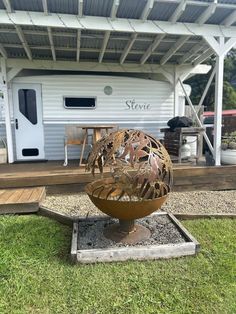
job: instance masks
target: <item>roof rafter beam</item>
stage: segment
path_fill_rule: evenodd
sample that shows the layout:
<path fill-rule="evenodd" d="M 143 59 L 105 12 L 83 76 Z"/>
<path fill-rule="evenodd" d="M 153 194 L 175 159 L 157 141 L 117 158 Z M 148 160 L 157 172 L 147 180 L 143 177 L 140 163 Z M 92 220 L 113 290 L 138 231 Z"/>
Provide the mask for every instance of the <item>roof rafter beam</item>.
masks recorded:
<path fill-rule="evenodd" d="M 120 1 L 118 0 L 113 0 L 113 3 L 110 15 L 111 19 L 114 20 L 116 19 L 116 15 L 119 7 Z"/>
<path fill-rule="evenodd" d="M 27 42 L 24 34 L 20 26 L 19 25 L 15 25 L 16 31 L 23 47 L 29 60 L 32 60 L 32 55 L 31 51 Z"/>
<path fill-rule="evenodd" d="M 190 37 L 191 36 L 181 36 L 176 42 L 167 52 L 162 58 L 160 61 L 160 64 L 163 65 L 173 56 L 175 52 L 179 49 L 187 42 Z"/>
<path fill-rule="evenodd" d="M 194 67 L 203 62 L 213 55 L 214 53 L 214 51 L 210 48 L 209 48 L 205 50 L 205 52 L 195 59 L 192 63 Z"/>
<path fill-rule="evenodd" d="M 83 0 L 78 0 L 78 17 L 81 18 L 82 18 L 83 14 Z"/>
<path fill-rule="evenodd" d="M 226 17 L 222 23 L 224 25 L 227 27 L 228 27 L 235 23 L 236 21 L 236 10 L 234 10 L 231 14 Z"/>
<path fill-rule="evenodd" d="M 154 4 L 154 0 L 147 0 L 146 4 L 140 18 L 142 21 L 148 20 L 147 19 L 152 9 Z"/>
<path fill-rule="evenodd" d="M 123 64 L 132 47 L 137 37 L 137 34 L 135 33 L 133 34 L 132 34 L 130 39 L 125 48 L 123 51 L 123 52 L 120 58 L 120 64 Z"/>
<path fill-rule="evenodd" d="M 100 51 L 98 60 L 100 64 L 102 62 L 104 55 L 109 39 L 110 35 L 110 31 L 106 31 L 104 36 L 102 46 Z"/>
<path fill-rule="evenodd" d="M 44 13 L 47 15 L 49 14 L 48 9 L 48 7 L 47 0 L 42 0 L 42 4 Z"/>
<path fill-rule="evenodd" d="M 181 0 L 181 1 L 176 9 L 172 15 L 169 20 L 172 23 L 176 23 L 185 10 L 187 2 L 186 0 Z"/>
<path fill-rule="evenodd" d="M 3 57 L 7 59 L 8 55 L 7 56 L 7 52 L 3 45 L 0 43 L 0 52 Z"/>
<path fill-rule="evenodd" d="M 158 34 L 153 42 L 149 47 L 140 60 L 140 64 L 144 64 L 154 51 L 158 46 L 162 40 L 165 36 L 165 34 Z"/>
<path fill-rule="evenodd" d="M 50 27 L 47 27 L 48 34 L 50 45 L 52 56 L 53 60 L 56 61 L 56 55 L 54 43 L 53 38 L 52 32 Z"/>
<path fill-rule="evenodd" d="M 218 0 L 214 0 L 208 7 L 198 18 L 196 22 L 201 25 L 203 24 L 214 14 L 217 7 L 217 4 Z"/>
<path fill-rule="evenodd" d="M 198 53 L 206 43 L 205 42 L 203 39 L 202 41 L 201 41 L 193 46 L 189 51 L 190 52 L 188 52 L 182 56 L 178 62 L 179 65 L 181 65 L 186 61 L 194 54 Z"/>
<path fill-rule="evenodd" d="M 52 32 L 51 27 L 47 26 L 47 30 L 50 46 L 53 60 L 56 61 L 56 54 L 54 44 Z M 48 5 L 47 0 L 42 0 L 43 10 L 44 10 L 44 14 L 47 15 L 49 14 L 48 7 Z"/>
<path fill-rule="evenodd" d="M 111 31 L 106 31 L 104 36 L 102 46 L 100 51 L 98 60 L 100 64 L 102 62 L 106 49 L 108 42 L 110 37 Z M 111 9 L 110 16 L 111 19 L 114 20 L 116 19 L 116 15 L 118 8 L 119 4 L 119 0 L 113 0 L 113 4 Z"/>
<path fill-rule="evenodd" d="M 7 12 L 10 13 L 12 13 L 13 12 L 10 0 L 3 0 L 3 3 Z"/>

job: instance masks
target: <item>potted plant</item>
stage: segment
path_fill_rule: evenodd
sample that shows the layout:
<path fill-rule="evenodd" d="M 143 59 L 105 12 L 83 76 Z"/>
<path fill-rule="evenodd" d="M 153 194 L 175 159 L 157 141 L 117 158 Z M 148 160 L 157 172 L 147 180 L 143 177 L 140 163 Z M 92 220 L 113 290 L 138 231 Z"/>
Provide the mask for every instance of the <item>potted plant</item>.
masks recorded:
<path fill-rule="evenodd" d="M 223 164 L 236 164 L 236 131 L 230 133 L 226 133 L 222 138 L 221 155 L 221 160 Z"/>

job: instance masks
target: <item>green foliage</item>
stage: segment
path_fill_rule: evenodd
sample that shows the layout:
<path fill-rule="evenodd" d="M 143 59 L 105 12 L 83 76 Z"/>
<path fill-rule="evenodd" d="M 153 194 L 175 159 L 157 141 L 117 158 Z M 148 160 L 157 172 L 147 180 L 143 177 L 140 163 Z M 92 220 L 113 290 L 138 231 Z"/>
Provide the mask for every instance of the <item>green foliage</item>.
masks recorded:
<path fill-rule="evenodd" d="M 236 89 L 233 85 L 233 82 L 236 82 L 236 51 L 234 48 L 227 56 L 225 59 L 224 68 L 224 73 L 223 96 L 223 109 L 236 109 Z M 201 97 L 212 71 L 206 75 L 197 75 L 193 77 L 186 81 L 187 84 L 191 85 L 192 89 L 191 98 L 194 105 L 197 105 Z M 203 104 L 206 110 L 214 110 L 214 102 L 215 84 L 214 79 L 209 89 Z M 214 67 L 215 61 L 213 57 L 207 64 L 212 65 L 212 69 Z"/>
<path fill-rule="evenodd" d="M 236 131 L 230 133 L 226 133 L 222 138 L 222 143 L 221 147 L 223 150 L 230 149 L 236 150 Z"/>
<path fill-rule="evenodd" d="M 201 243 L 201 252 L 195 257 L 187 257 L 169 260 L 139 262 L 133 261 L 121 263 L 116 263 L 75 266 L 69 263 L 69 255 L 71 236 L 71 228 L 59 224 L 45 217 L 29 216 L 0 216 L 0 314 L 7 314 L 42 314 L 70 314 L 74 313 L 83 314 L 127 314 L 156 313 L 160 314 L 205 313 L 236 314 L 235 248 L 236 242 L 235 221 L 230 219 L 187 221 L 183 223 L 188 229 Z"/>

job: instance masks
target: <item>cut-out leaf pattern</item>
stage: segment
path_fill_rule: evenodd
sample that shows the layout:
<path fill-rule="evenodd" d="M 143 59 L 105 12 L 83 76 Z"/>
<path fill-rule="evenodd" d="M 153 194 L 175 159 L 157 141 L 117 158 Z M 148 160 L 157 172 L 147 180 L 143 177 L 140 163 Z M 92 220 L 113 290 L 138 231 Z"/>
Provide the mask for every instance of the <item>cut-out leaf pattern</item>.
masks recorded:
<path fill-rule="evenodd" d="M 132 197 L 138 199 L 151 199 L 160 197 L 166 195 L 171 189 L 173 178 L 172 165 L 170 157 L 162 144 L 157 140 L 151 136 L 139 130 L 124 129 L 116 131 L 105 136 L 94 145 L 92 151 L 89 155 L 86 170 L 91 171 L 94 176 L 97 168 L 102 175 L 104 166 L 110 167 L 112 176 L 114 180 L 110 185 L 100 186 L 94 193 L 102 198 L 111 199 L 115 195 L 117 199 L 121 201 L 127 197 L 132 201 Z"/>

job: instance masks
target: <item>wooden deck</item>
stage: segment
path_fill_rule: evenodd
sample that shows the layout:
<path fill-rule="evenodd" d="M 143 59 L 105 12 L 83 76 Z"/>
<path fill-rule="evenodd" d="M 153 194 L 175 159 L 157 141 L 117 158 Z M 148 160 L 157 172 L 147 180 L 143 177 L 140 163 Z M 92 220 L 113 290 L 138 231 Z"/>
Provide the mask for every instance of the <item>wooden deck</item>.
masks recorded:
<path fill-rule="evenodd" d="M 32 212 L 36 212 L 39 208 L 40 203 L 44 200 L 45 196 L 46 196 L 45 187 L 32 187 L 28 188 L 24 188 L 6 189 L 0 189 L 0 214 L 13 213 Z"/>
<path fill-rule="evenodd" d="M 62 162 L 45 162 L 43 163 L 32 163 L 10 164 L 0 165 L 0 189 L 11 188 L 17 188 L 41 186 L 47 186 L 49 191 L 78 191 L 78 187 L 94 180 L 95 179 L 91 174 L 86 172 L 84 167 L 80 167 L 75 162 L 66 167 L 62 167 Z M 212 167 L 184 165 L 174 165 L 174 190 L 177 191 L 204 190 L 213 190 L 236 189 L 236 166 L 226 166 Z M 109 172 L 105 172 L 104 176 L 109 176 Z M 99 173 L 95 177 L 100 178 Z"/>

